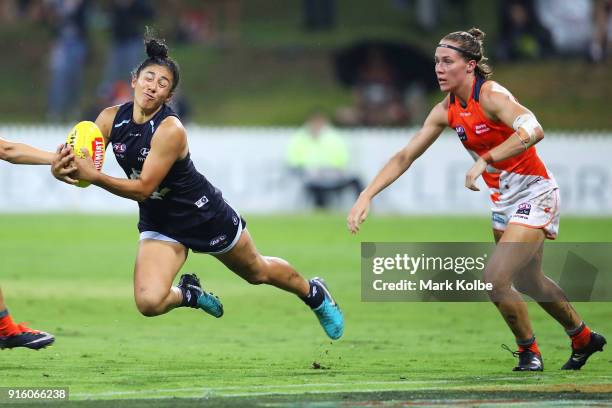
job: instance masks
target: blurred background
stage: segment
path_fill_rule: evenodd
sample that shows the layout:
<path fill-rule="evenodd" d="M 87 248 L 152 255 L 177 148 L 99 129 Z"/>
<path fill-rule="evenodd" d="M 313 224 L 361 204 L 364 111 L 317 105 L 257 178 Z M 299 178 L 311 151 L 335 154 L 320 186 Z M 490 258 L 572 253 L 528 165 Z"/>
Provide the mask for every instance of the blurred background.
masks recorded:
<path fill-rule="evenodd" d="M 487 33 L 485 46 L 497 80 L 510 89 L 521 102 L 535 112 L 548 134 L 541 152 L 565 189 L 567 209 L 575 213 L 612 213 L 612 172 L 604 154 L 611 151 L 612 116 L 609 106 L 612 87 L 609 53 L 612 34 L 612 0 L 381 0 L 377 2 L 362 0 L 4 0 L 0 1 L 0 33 L 2 40 L 0 130 L 5 137 L 52 147 L 60 143 L 69 127 L 80 120 L 94 120 L 101 108 L 131 99 L 130 72 L 144 57 L 142 35 L 148 25 L 170 45 L 170 54 L 181 64 L 182 80 L 173 103 L 190 130 L 190 143 L 200 168 L 240 207 L 259 212 L 319 208 L 346 209 L 354 195 L 412 134 L 434 104 L 443 98 L 435 81 L 433 61 L 434 46 L 445 33 L 477 26 Z M 471 161 L 451 134 L 439 141 L 444 169 L 431 162 L 410 170 L 411 175 L 380 202 L 380 208 L 388 211 L 435 212 L 480 211 L 487 196 L 476 202 L 462 187 L 462 178 Z M 9 209 L 29 208 L 19 182 L 12 191 L 10 175 L 4 177 L 5 196 L 0 199 Z M 72 208 L 84 208 L 99 200 L 90 193 L 77 196 L 71 190 Z M 218 163 L 244 154 L 240 169 L 229 170 Z M 49 192 L 64 188 L 46 179 L 34 183 Z M 267 191 L 255 206 L 251 195 L 256 188 Z M 214 160 L 204 153 L 212 148 L 221 155 Z M 455 202 L 440 206 L 449 191 Z M 22 169 L 6 169 L 10 173 L 19 171 L 21 181 L 28 174 Z M 569 163 L 566 153 L 572 151 L 577 160 Z M 107 163 L 111 172 L 115 161 L 108 156 Z M 44 208 L 52 210 L 61 200 Z"/>

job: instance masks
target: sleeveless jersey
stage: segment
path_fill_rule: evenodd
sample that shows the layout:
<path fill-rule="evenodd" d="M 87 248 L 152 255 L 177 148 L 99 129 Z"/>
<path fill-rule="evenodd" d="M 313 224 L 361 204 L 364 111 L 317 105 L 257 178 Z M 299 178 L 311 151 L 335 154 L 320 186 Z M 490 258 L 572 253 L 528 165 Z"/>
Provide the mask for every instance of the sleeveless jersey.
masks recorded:
<path fill-rule="evenodd" d="M 535 145 L 519 154 L 504 160 L 488 165 L 482 177 L 490 190 L 492 201 L 502 203 L 536 196 L 557 187 L 556 181 L 537 154 Z M 476 76 L 470 97 L 466 106 L 462 106 L 455 94 L 450 94 L 448 113 L 448 123 L 456 132 L 461 142 L 475 160 L 493 148 L 501 144 L 516 131 L 502 122 L 494 122 L 485 115 L 479 103 L 479 96 L 482 86 L 486 81 L 484 77 Z"/>
<path fill-rule="evenodd" d="M 197 171 L 189 154 L 183 159 L 175 162 L 154 193 L 147 199 L 139 203 L 140 217 L 138 227 L 140 232 L 150 230 L 166 234 L 175 234 L 206 222 L 217 216 L 220 211 L 224 211 L 227 205 L 223 199 L 221 191 L 216 188 L 201 174 Z M 114 120 L 109 140 L 118 163 L 130 179 L 138 179 L 151 147 L 151 141 L 157 129 L 163 120 L 170 116 L 179 117 L 166 104 L 146 123 L 138 124 L 133 121 L 133 101 L 120 106 Z"/>

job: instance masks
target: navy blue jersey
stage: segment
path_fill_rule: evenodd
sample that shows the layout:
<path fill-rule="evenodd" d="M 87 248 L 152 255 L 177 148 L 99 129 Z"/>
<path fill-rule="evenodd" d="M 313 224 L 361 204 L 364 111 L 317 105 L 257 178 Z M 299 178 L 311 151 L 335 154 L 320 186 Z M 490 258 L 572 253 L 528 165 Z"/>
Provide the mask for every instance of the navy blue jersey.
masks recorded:
<path fill-rule="evenodd" d="M 184 159 L 175 162 L 154 193 L 143 202 L 139 202 L 140 216 L 138 227 L 140 231 L 156 231 L 170 236 L 179 234 L 207 222 L 225 212 L 227 205 L 223 199 L 221 191 L 214 187 L 203 175 L 198 172 L 188 154 Z M 133 101 L 120 106 L 114 120 L 109 140 L 118 163 L 130 179 L 138 179 L 145 160 L 151 148 L 151 141 L 156 130 L 164 119 L 169 116 L 177 116 L 170 107 L 164 104 L 157 114 L 145 124 L 138 124 L 133 121 Z"/>

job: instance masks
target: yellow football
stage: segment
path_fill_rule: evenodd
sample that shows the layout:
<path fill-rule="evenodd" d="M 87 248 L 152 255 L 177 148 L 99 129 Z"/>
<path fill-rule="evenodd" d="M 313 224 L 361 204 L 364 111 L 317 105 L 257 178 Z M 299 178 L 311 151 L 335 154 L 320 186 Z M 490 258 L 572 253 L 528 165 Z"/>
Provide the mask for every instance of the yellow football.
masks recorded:
<path fill-rule="evenodd" d="M 72 146 L 77 157 L 85 158 L 85 156 L 81 150 L 81 148 L 86 148 L 89 156 L 92 160 L 96 169 L 101 172 L 105 155 L 105 143 L 101 132 L 95 123 L 90 121 L 83 121 L 75 125 L 68 135 L 65 143 Z M 88 182 L 79 180 L 76 186 L 81 187 L 86 187 L 91 184 Z"/>

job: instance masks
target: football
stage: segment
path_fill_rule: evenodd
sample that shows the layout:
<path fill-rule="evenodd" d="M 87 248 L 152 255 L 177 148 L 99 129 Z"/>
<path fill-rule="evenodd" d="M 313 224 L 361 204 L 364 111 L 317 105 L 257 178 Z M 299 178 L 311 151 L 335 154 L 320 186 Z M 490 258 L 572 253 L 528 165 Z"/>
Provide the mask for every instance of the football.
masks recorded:
<path fill-rule="evenodd" d="M 80 148 L 86 148 L 94 164 L 96 170 L 101 171 L 103 165 L 105 154 L 105 143 L 101 132 L 95 123 L 90 121 L 82 121 L 77 124 L 69 133 L 66 140 L 66 144 L 72 146 L 77 157 L 86 158 Z M 90 185 L 89 182 L 79 180 L 76 186 L 84 188 Z"/>

